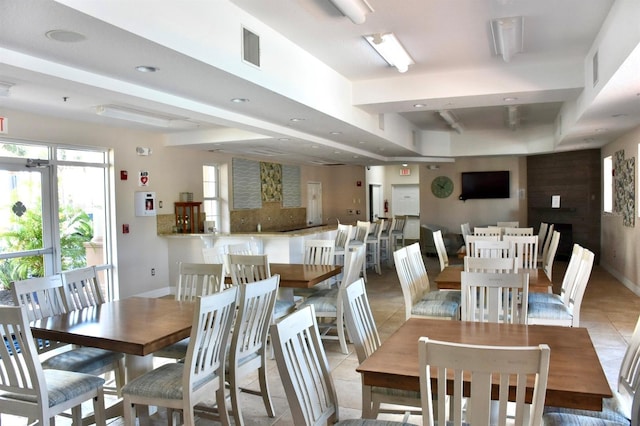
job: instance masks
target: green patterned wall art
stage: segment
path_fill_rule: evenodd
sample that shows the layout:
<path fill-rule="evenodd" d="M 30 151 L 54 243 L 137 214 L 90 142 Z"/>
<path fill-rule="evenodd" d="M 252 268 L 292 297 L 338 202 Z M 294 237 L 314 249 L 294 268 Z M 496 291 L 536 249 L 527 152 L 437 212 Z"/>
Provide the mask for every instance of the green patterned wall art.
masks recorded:
<path fill-rule="evenodd" d="M 629 227 L 635 227 L 635 156 L 625 160 L 624 151 L 622 150 L 615 153 L 613 162 L 614 172 L 614 211 L 622 216 L 624 226 Z"/>
<path fill-rule="evenodd" d="M 260 162 L 261 189 L 262 199 L 263 202 L 278 202 L 282 201 L 282 164 Z"/>

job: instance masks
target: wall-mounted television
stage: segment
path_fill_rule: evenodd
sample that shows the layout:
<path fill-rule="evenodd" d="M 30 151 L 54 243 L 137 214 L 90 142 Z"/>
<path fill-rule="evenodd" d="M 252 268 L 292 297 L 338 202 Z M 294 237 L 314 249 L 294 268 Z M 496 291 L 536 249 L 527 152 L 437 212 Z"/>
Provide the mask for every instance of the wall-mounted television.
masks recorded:
<path fill-rule="evenodd" d="M 475 199 L 487 199 L 510 198 L 510 190 L 509 171 L 483 171 L 481 172 L 463 172 L 461 175 L 461 183 L 462 193 L 459 198 L 460 200 Z"/>

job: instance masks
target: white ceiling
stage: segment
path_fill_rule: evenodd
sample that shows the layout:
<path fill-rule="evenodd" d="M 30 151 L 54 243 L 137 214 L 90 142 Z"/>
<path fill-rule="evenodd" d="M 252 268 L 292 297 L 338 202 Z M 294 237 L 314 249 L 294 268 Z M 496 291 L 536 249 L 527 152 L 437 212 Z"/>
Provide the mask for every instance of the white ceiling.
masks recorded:
<path fill-rule="evenodd" d="M 9 97 L 0 97 L 0 116 L 13 109 L 53 116 L 167 133 L 169 144 L 262 157 L 275 157 L 284 162 L 373 165 L 406 162 L 450 161 L 466 155 L 522 155 L 602 146 L 640 124 L 640 32 L 637 25 L 640 9 L 634 0 L 590 0 L 587 8 L 583 0 L 368 0 L 374 10 L 362 25 L 355 25 L 326 0 L 220 0 L 172 2 L 165 0 L 59 0 L 0 0 L 0 81 L 13 83 Z M 490 19 L 507 16 L 524 16 L 524 50 L 507 63 L 493 53 Z M 198 125 L 198 129 L 163 129 L 97 116 L 95 106 L 116 105 L 165 115 Z M 364 40 L 362 35 L 394 31 L 416 63 L 403 75 L 387 65 Z M 239 61 L 240 25 L 250 29 L 261 37 L 261 70 Z M 66 44 L 46 38 L 46 31 L 61 29 L 83 34 L 87 40 Z M 452 110 L 464 128 L 462 135 L 454 132 L 436 111 Z M 594 46 L 599 47 L 600 80 L 592 87 L 590 69 Z M 507 105 L 516 105 L 520 124 L 514 131 L 505 124 Z M 136 72 L 135 65 L 156 65 L 160 70 L 154 74 Z M 231 103 L 232 98 L 249 98 L 247 103 Z M 628 25 L 636 31 L 615 34 Z M 290 122 L 293 117 L 305 118 L 299 122 Z"/>

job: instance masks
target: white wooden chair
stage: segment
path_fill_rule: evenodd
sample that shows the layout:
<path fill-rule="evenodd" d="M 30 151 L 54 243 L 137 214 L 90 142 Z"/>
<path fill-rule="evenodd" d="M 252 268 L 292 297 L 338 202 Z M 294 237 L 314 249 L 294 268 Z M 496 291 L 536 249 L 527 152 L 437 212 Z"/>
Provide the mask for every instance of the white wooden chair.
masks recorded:
<path fill-rule="evenodd" d="M 517 273 L 519 265 L 516 258 L 512 257 L 502 257 L 498 258 L 488 257 L 475 257 L 465 256 L 464 261 L 464 271 L 469 272 L 503 273 Z"/>
<path fill-rule="evenodd" d="M 549 247 L 545 257 L 542 262 L 542 266 L 543 270 L 549 281 L 553 281 L 553 267 L 555 258 L 559 244 L 560 238 L 560 233 L 557 231 L 553 231 L 553 233 Z"/>
<path fill-rule="evenodd" d="M 499 236 L 468 235 L 465 243 L 466 249 L 466 256 L 475 256 L 475 243 L 479 241 L 492 241 L 497 242 L 501 240 Z"/>
<path fill-rule="evenodd" d="M 529 324 L 555 325 L 573 327 L 579 327 L 580 313 L 581 304 L 592 269 L 594 258 L 594 253 L 587 249 L 583 248 L 575 280 L 568 290 L 568 302 L 563 304 L 533 302 L 529 304 Z"/>
<path fill-rule="evenodd" d="M 238 310 L 233 328 L 232 340 L 229 351 L 228 376 L 232 409 L 235 425 L 244 425 L 240 400 L 240 391 L 261 396 L 269 417 L 274 417 L 275 413 L 271 399 L 267 378 L 267 336 L 277 296 L 280 275 L 274 275 L 273 277 L 260 281 L 239 286 L 238 305 Z M 257 371 L 258 373 L 259 392 L 240 387 L 241 379 Z"/>
<path fill-rule="evenodd" d="M 448 255 L 446 251 L 446 247 L 443 239 L 441 230 L 433 231 L 433 237 L 434 243 L 439 260 L 441 272 L 444 269 L 449 266 L 449 260 Z"/>
<path fill-rule="evenodd" d="M 52 369 L 96 375 L 114 373 L 116 389 L 115 393 L 119 394 L 125 380 L 124 355 L 120 353 L 92 347 L 73 347 L 67 344 L 37 338 L 36 347 L 43 358 L 41 362 L 44 369 Z M 29 321 L 40 319 L 69 312 L 67 301 L 65 300 L 62 277 L 58 275 L 34 278 L 12 282 L 11 287 L 14 302 L 16 306 L 24 306 Z M 48 352 L 56 349 L 67 349 L 62 352 L 49 356 Z"/>
<path fill-rule="evenodd" d="M 385 261 L 388 263 L 392 262 L 392 258 L 391 235 L 391 231 L 395 226 L 396 219 L 392 218 L 391 220 L 386 220 L 384 226 L 383 230 L 380 237 L 380 247 L 381 261 Z"/>
<path fill-rule="evenodd" d="M 338 224 L 334 247 L 334 254 L 336 257 L 336 264 L 344 264 L 345 250 L 352 238 L 353 230 L 353 225 Z"/>
<path fill-rule="evenodd" d="M 54 424 L 56 416 L 70 409 L 72 410 L 73 425 L 82 425 L 81 403 L 92 400 L 96 426 L 105 426 L 104 379 L 94 375 L 53 369 L 43 369 L 31 330 L 26 306 L 22 305 L 18 307 L 0 306 L 0 336 L 4 341 L 0 348 L 0 413 L 24 417 L 41 425 Z"/>
<path fill-rule="evenodd" d="M 547 385 L 550 351 L 549 346 L 545 344 L 534 347 L 506 347 L 473 345 L 436 341 L 422 336 L 418 342 L 419 348 L 420 385 L 423 411 L 423 425 L 434 425 L 435 419 L 445 419 L 449 415 L 447 423 L 456 426 L 467 424 L 478 426 L 500 425 L 537 426 L 541 424 Z M 507 409 L 510 404 L 509 397 L 515 395 L 515 418 L 507 420 Z M 534 385 L 531 404 L 527 404 L 525 400 L 528 382 L 532 377 Z M 490 392 L 491 386 L 499 386 L 499 392 Z M 497 418 L 492 418 L 492 407 L 497 409 Z M 464 386 L 464 379 L 471 380 L 470 386 Z M 463 395 L 463 389 L 469 391 L 469 395 Z M 492 395 L 498 396 L 498 400 L 492 401 Z M 466 412 L 463 418 L 463 406 Z"/>
<path fill-rule="evenodd" d="M 500 227 L 494 226 L 490 226 L 488 227 L 475 227 L 474 230 L 474 234 L 472 235 L 481 236 L 489 236 L 498 237 L 498 240 L 502 235 L 502 228 Z"/>
<path fill-rule="evenodd" d="M 365 261 L 362 266 L 362 275 L 366 282 L 367 281 L 366 268 L 367 249 L 368 249 L 366 242 L 371 230 L 371 222 L 367 221 L 357 221 L 354 230 L 353 236 L 351 240 L 348 245 L 349 248 L 356 247 L 361 245 L 365 245 Z"/>
<path fill-rule="evenodd" d="M 499 258 L 510 257 L 516 257 L 516 251 L 513 243 L 506 241 L 496 241 L 481 240 L 477 241 L 469 241 L 469 251 L 467 252 L 467 256 L 472 257 Z"/>
<path fill-rule="evenodd" d="M 175 301 L 194 302 L 198 297 L 217 293 L 225 289 L 224 278 L 225 280 L 225 270 L 222 264 L 202 264 L 179 262 L 179 274 L 175 292 Z M 178 342 L 158 350 L 153 355 L 157 357 L 174 359 L 179 360 L 184 359 L 188 350 L 189 338 L 186 338 Z"/>
<path fill-rule="evenodd" d="M 429 291 L 429 283 L 427 274 L 422 272 L 414 266 L 417 262 L 414 261 L 416 256 L 410 254 L 409 247 L 404 247 L 394 251 L 394 257 L 396 268 L 402 291 L 405 309 L 405 320 L 413 317 L 417 317 L 441 319 L 449 319 L 447 320 L 459 319 L 460 301 L 452 300 L 456 292 L 442 291 Z M 419 254 L 419 245 L 418 244 L 417 250 Z M 421 256 L 419 261 L 422 262 Z"/>
<path fill-rule="evenodd" d="M 549 224 L 545 222 L 541 222 L 537 233 L 539 241 L 538 244 L 539 252 L 539 256 L 541 259 L 542 252 L 542 248 L 543 250 L 545 240 L 547 236 Z"/>
<path fill-rule="evenodd" d="M 583 248 L 579 244 L 574 244 L 570 258 L 561 285 L 560 294 L 550 293 L 531 293 L 529 297 L 529 303 L 545 303 L 568 304 L 572 287 L 575 282 L 582 255 Z"/>
<path fill-rule="evenodd" d="M 393 228 L 391 228 L 391 246 L 395 249 L 398 245 L 398 240 L 401 239 L 402 241 L 402 247 L 406 246 L 405 245 L 405 233 L 404 233 L 406 225 L 408 218 L 406 215 L 398 216 L 398 215 L 394 217 L 395 221 Z"/>
<path fill-rule="evenodd" d="M 101 288 L 97 272 L 93 265 L 88 267 L 65 271 L 61 275 L 66 304 L 69 311 L 76 310 L 91 306 L 96 306 L 106 302 Z"/>
<path fill-rule="evenodd" d="M 304 245 L 303 264 L 308 265 L 335 265 L 335 245 L 334 240 L 328 239 L 316 239 L 314 240 L 305 240 Z M 331 289 L 337 282 L 337 277 L 333 277 L 329 279 L 317 284 L 312 288 L 297 288 L 293 290 L 295 296 L 306 298 L 320 291 Z"/>
<path fill-rule="evenodd" d="M 469 222 L 467 222 L 462 224 L 461 225 L 461 232 L 463 239 L 465 245 L 466 245 L 468 236 L 473 234 L 471 231 L 470 225 Z"/>
<path fill-rule="evenodd" d="M 380 262 L 381 256 L 381 237 L 385 224 L 385 220 L 379 219 L 371 225 L 371 231 L 366 239 L 367 267 L 371 265 L 380 276 L 381 274 L 381 266 Z"/>
<path fill-rule="evenodd" d="M 496 224 L 496 226 L 504 228 L 519 228 L 519 226 L 520 226 L 518 221 L 501 221 L 503 222 L 498 221 Z"/>
<path fill-rule="evenodd" d="M 194 406 L 210 398 L 215 393 L 218 407 L 225 407 L 225 365 L 227 357 L 227 345 L 236 309 L 237 288 L 234 287 L 212 295 L 197 298 L 195 304 L 193 322 L 189 339 L 189 347 L 183 363 L 171 363 L 165 364 L 130 381 L 123 388 L 124 421 L 126 426 L 136 426 L 136 405 L 153 405 L 167 408 L 169 418 L 173 420 L 174 410 L 181 410 L 185 425 L 195 425 Z M 219 409 L 219 414 L 223 424 L 229 424 L 227 409 Z"/>
<path fill-rule="evenodd" d="M 545 407 L 544 424 L 557 426 L 566 425 L 585 425 L 596 424 L 596 418 L 613 423 L 605 423 L 608 425 L 613 424 L 628 425 L 630 420 L 632 426 L 638 426 L 640 419 L 640 393 L 638 389 L 640 385 L 640 317 L 639 317 L 622 361 L 618 376 L 617 388 L 613 393 L 613 397 L 603 399 L 603 409 L 598 411 L 571 409 L 549 406 Z"/>
<path fill-rule="evenodd" d="M 412 278 L 414 284 L 417 288 L 418 293 L 422 293 L 421 300 L 425 301 L 432 300 L 448 300 L 460 304 L 461 300 L 461 292 L 458 290 L 432 290 L 430 286 L 430 282 L 419 243 L 417 242 L 405 247 Z"/>
<path fill-rule="evenodd" d="M 345 296 L 343 300 L 346 326 L 355 348 L 359 363 L 363 362 L 380 347 L 381 343 L 375 322 L 366 293 L 364 281 L 359 279 L 345 288 Z M 406 412 L 401 410 L 389 408 L 381 408 L 381 404 L 390 404 L 421 408 L 420 393 L 413 391 L 405 391 L 394 389 L 368 386 L 362 383 L 362 396 L 363 418 L 376 418 L 379 413 L 393 413 L 400 414 Z"/>
<path fill-rule="evenodd" d="M 222 248 L 223 252 L 222 256 L 223 262 L 222 262 L 225 266 L 227 276 L 231 276 L 231 272 L 230 267 L 227 262 L 229 254 L 240 255 L 257 255 L 263 253 L 258 253 L 257 249 L 252 245 L 250 241 L 244 242 L 224 245 Z"/>
<path fill-rule="evenodd" d="M 534 269 L 538 267 L 538 237 L 533 235 L 529 236 L 510 236 L 506 235 L 502 237 L 504 242 L 512 242 L 515 248 L 515 256 L 519 258 L 520 262 L 520 267 L 526 269 Z"/>
<path fill-rule="evenodd" d="M 548 224 L 547 233 L 541 248 L 539 248 L 540 257 L 539 258 L 539 259 L 540 264 L 545 257 L 546 257 L 550 246 L 551 240 L 554 230 L 554 224 Z"/>
<path fill-rule="evenodd" d="M 344 323 L 344 305 L 343 301 L 344 293 L 344 288 L 358 279 L 362 265 L 365 261 L 365 250 L 364 245 L 357 247 L 349 248 L 346 257 L 346 262 L 343 271 L 343 277 L 337 289 L 333 289 L 328 292 L 323 292 L 318 295 L 312 295 L 299 305 L 298 310 L 303 309 L 308 306 L 313 306 L 315 315 L 322 320 L 320 327 L 322 330 L 322 338 L 326 340 L 338 340 L 342 353 L 348 354 L 347 339 Z M 336 330 L 336 335 L 329 334 L 331 330 Z"/>
<path fill-rule="evenodd" d="M 357 419 L 340 422 L 339 409 L 335 388 L 329 365 L 316 323 L 316 315 L 312 306 L 308 306 L 288 316 L 278 323 L 271 326 L 271 334 L 274 344 L 275 359 L 292 415 L 293 424 L 300 426 L 325 426 L 330 424 L 356 426 L 390 425 L 399 425 L 403 423 L 365 419 Z"/>
<path fill-rule="evenodd" d="M 529 236 L 534 235 L 534 231 L 532 227 L 521 228 L 517 227 L 505 227 L 504 230 L 503 236 L 511 235 L 512 236 Z"/>
<path fill-rule="evenodd" d="M 529 277 L 527 273 L 498 273 L 476 272 L 461 272 L 461 279 L 462 294 L 461 315 L 462 321 L 511 323 L 514 324 L 527 324 L 528 296 Z"/>

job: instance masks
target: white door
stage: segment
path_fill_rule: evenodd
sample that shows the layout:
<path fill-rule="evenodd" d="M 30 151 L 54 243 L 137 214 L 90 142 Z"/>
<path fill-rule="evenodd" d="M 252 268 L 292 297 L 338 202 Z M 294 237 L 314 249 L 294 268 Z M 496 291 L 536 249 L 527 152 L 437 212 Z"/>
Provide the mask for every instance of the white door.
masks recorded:
<path fill-rule="evenodd" d="M 380 217 L 384 217 L 382 206 L 382 189 L 381 185 L 369 185 L 370 191 L 370 217 L 371 221 L 376 221 Z"/>
<path fill-rule="evenodd" d="M 419 239 L 419 226 L 420 222 L 419 217 L 420 212 L 419 189 L 419 184 L 412 184 L 408 185 L 392 185 L 392 215 L 408 215 L 409 217 L 405 225 L 405 239 Z"/>
<path fill-rule="evenodd" d="M 322 224 L 322 184 L 319 182 L 307 182 L 307 225 L 318 225 Z"/>

